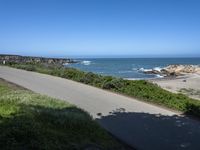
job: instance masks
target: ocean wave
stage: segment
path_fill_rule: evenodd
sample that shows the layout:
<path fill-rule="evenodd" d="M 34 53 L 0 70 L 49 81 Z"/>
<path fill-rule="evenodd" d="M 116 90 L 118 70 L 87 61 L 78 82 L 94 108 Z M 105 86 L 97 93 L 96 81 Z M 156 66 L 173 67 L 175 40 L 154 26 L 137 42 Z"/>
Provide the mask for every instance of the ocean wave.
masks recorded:
<path fill-rule="evenodd" d="M 104 72 L 95 72 L 98 74 L 104 74 Z"/>
<path fill-rule="evenodd" d="M 146 69 L 142 68 L 138 69 L 140 72 L 147 72 L 156 71 L 160 72 L 163 68 L 159 67 L 155 67 L 151 69 Z"/>
<path fill-rule="evenodd" d="M 91 61 L 87 61 L 85 60 L 81 62 L 81 64 L 86 65 L 90 65 L 91 63 Z"/>
<path fill-rule="evenodd" d="M 137 71 L 139 69 L 137 68 L 132 68 L 133 71 Z"/>
<path fill-rule="evenodd" d="M 129 80 L 144 80 L 148 78 L 124 78 L 122 79 Z"/>
<path fill-rule="evenodd" d="M 126 71 L 118 71 L 118 73 L 123 73 L 121 74 L 126 73 L 134 72 L 132 70 L 128 70 Z"/>
<path fill-rule="evenodd" d="M 140 68 L 141 69 L 137 69 L 141 72 L 145 72 L 152 71 L 152 69 L 148 69 Z"/>
<path fill-rule="evenodd" d="M 69 63 L 65 63 L 62 65 L 67 66 L 69 65 Z"/>
<path fill-rule="evenodd" d="M 156 78 L 164 78 L 164 76 L 158 74 L 157 73 Z"/>
<path fill-rule="evenodd" d="M 152 69 L 160 72 L 163 68 L 159 67 L 155 67 Z"/>

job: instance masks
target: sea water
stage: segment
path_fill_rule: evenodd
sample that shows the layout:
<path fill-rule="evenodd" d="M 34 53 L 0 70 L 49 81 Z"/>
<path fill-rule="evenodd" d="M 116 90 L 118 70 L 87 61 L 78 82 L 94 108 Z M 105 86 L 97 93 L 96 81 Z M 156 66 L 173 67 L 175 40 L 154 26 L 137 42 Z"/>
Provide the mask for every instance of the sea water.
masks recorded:
<path fill-rule="evenodd" d="M 83 71 L 90 72 L 92 72 L 103 75 L 108 75 L 130 79 L 143 79 L 156 78 L 160 78 L 163 76 L 150 74 L 145 74 L 144 71 L 147 70 L 155 69 L 159 70 L 169 65 L 174 64 L 183 64 L 200 65 L 200 58 L 88 58 L 82 59 L 84 58 L 80 59 L 77 59 L 79 62 L 75 64 L 71 64 L 67 65 L 67 67 L 71 67 L 79 69 Z"/>

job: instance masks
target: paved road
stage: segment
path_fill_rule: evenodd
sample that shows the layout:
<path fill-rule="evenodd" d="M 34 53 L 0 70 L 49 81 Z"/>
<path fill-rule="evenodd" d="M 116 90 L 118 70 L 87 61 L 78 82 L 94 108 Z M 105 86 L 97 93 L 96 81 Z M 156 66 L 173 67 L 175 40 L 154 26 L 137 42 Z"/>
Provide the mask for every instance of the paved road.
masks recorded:
<path fill-rule="evenodd" d="M 182 117 L 171 111 L 152 105 L 127 97 L 113 93 L 65 79 L 57 77 L 21 70 L 0 66 L 0 77 L 7 80 L 27 88 L 35 92 L 47 95 L 53 97 L 65 100 L 80 107 L 87 111 L 106 129 L 114 135 L 128 144 L 140 150 L 177 150 L 181 149 L 186 150 L 200 150 L 200 122 L 195 120 L 184 117 Z M 96 114 L 102 114 L 100 116 Z"/>

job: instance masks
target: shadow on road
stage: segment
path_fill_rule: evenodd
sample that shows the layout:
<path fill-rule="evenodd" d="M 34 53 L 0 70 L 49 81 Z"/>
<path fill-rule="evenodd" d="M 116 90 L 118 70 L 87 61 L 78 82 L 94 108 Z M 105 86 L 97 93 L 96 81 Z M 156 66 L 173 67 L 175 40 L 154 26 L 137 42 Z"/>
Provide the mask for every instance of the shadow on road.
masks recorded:
<path fill-rule="evenodd" d="M 123 137 L 127 141 L 129 145 L 131 145 L 137 149 L 142 150 L 200 150 L 200 122 L 196 120 L 191 119 L 187 117 L 174 115 L 175 116 L 165 116 L 158 114 L 153 114 L 134 112 L 135 113 L 125 112 L 125 109 L 121 108 L 116 110 L 112 112 L 107 116 L 101 116 L 97 121 L 108 130 L 117 134 L 118 137 Z"/>

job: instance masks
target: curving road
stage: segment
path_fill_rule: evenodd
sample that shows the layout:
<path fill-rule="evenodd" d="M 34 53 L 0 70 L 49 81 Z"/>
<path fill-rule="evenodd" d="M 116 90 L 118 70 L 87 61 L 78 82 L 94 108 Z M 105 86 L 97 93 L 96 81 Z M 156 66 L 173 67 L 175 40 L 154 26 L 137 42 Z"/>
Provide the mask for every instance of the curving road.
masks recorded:
<path fill-rule="evenodd" d="M 0 67 L 0 78 L 4 79 L 22 86 L 35 92 L 57 98 L 62 99 L 74 104 L 90 113 L 100 124 L 102 126 L 114 135 L 123 141 L 139 150 L 183 150 L 200 150 L 200 121 L 188 118 L 166 109 L 139 101 L 135 99 L 120 95 L 93 87 L 65 79 L 48 75 L 32 72 L 1 66 Z"/>

